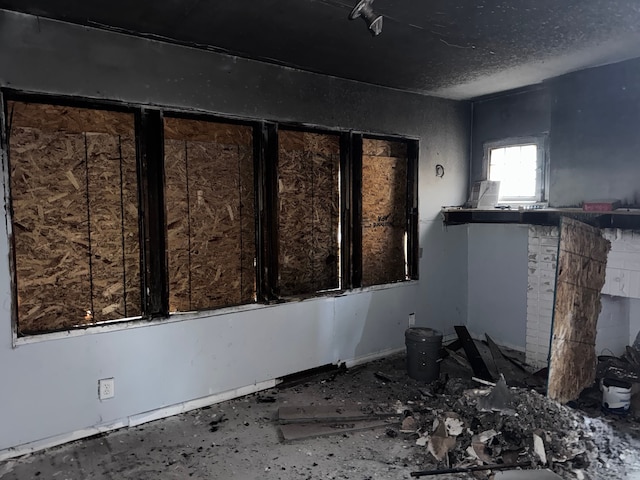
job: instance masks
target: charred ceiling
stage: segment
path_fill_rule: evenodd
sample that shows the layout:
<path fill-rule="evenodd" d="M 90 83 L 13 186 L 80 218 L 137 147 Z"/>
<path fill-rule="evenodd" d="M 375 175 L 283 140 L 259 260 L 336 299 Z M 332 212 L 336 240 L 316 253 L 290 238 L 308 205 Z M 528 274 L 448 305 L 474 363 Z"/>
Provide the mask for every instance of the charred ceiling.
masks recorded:
<path fill-rule="evenodd" d="M 640 56 L 640 5 L 630 0 L 539 0 L 433 0 L 425 3 L 412 0 L 374 0 L 373 9 L 384 17 L 384 31 L 378 36 L 369 35 L 361 23 L 347 21 L 356 0 L 236 0 L 232 2 L 193 0 L 179 0 L 88 2 L 80 0 L 0 0 L 0 8 L 101 28 L 109 29 L 227 52 L 231 54 L 398 89 L 453 98 L 467 98 L 531 84 L 574 70 Z"/>

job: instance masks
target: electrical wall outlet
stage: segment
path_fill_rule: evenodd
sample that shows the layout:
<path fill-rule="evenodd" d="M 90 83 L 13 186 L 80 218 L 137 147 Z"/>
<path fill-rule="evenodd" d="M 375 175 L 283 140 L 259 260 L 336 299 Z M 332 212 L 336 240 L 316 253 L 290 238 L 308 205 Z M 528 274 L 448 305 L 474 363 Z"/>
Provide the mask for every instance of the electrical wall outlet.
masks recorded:
<path fill-rule="evenodd" d="M 98 382 L 98 389 L 99 399 L 102 400 L 113 398 L 115 395 L 115 391 L 114 378 L 108 378 L 104 379 L 100 379 Z"/>
<path fill-rule="evenodd" d="M 409 327 L 414 327 L 415 325 L 415 313 L 410 313 L 408 323 L 409 321 Z"/>

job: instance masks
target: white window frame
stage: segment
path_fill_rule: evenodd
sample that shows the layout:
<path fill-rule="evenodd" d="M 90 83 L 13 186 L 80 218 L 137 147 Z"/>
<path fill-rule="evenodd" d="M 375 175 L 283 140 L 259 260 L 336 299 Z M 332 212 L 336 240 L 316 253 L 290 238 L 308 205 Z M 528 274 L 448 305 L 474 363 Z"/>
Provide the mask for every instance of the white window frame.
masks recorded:
<path fill-rule="evenodd" d="M 483 178 L 489 180 L 490 156 L 490 151 L 494 149 L 536 144 L 537 150 L 536 196 L 532 197 L 508 197 L 499 199 L 499 204 L 506 205 L 521 205 L 548 202 L 549 172 L 549 166 L 548 143 L 546 134 L 541 134 L 537 135 L 505 138 L 498 140 L 484 142 L 483 174 Z"/>

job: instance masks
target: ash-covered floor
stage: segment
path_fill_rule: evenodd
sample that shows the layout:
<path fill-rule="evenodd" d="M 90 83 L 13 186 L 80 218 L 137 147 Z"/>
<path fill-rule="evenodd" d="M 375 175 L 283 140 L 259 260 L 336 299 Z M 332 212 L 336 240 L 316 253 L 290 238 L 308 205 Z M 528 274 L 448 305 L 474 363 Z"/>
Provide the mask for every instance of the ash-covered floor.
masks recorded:
<path fill-rule="evenodd" d="M 640 479 L 640 436 L 635 418 L 606 417 L 595 412 L 595 418 L 587 417 L 583 412 L 559 405 L 529 389 L 509 388 L 510 403 L 501 407 L 501 411 L 478 411 L 478 401 L 493 388 L 471 381 L 471 373 L 449 358 L 442 361 L 442 380 L 430 385 L 410 379 L 406 374 L 404 354 L 347 370 L 338 370 L 310 378 L 301 383 L 226 402 L 166 419 L 76 442 L 0 464 L 0 477 L 7 480 L 38 479 L 78 480 L 165 479 L 355 479 L 359 480 L 411 478 L 411 472 L 480 465 L 484 463 L 528 463 L 527 468 L 549 468 L 563 478 L 592 479 Z M 399 416 L 387 419 L 388 425 L 361 431 L 349 430 L 358 420 L 333 424 L 337 434 L 282 443 L 277 416 L 279 407 L 304 406 L 334 405 L 337 413 L 358 407 L 363 413 L 386 412 Z M 437 479 L 488 478 L 495 472 L 486 471 L 469 474 L 437 475 Z M 540 459 L 540 445 L 534 446 L 534 433 L 542 442 L 547 464 Z"/>

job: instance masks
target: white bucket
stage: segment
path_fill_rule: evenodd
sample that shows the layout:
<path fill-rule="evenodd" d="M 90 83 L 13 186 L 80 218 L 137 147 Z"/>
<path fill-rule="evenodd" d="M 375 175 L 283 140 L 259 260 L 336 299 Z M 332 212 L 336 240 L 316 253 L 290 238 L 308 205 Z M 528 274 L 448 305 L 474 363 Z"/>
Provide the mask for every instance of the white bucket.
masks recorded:
<path fill-rule="evenodd" d="M 631 386 L 628 382 L 612 379 L 601 379 L 602 401 L 603 410 L 613 413 L 627 413 L 630 407 L 631 393 Z"/>

